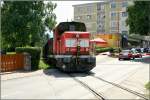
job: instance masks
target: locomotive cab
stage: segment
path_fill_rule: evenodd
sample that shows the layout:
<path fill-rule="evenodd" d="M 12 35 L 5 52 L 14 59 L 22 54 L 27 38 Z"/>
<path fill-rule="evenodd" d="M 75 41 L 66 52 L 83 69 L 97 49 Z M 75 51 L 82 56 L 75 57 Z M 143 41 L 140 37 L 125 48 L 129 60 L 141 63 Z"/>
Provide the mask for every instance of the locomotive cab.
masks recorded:
<path fill-rule="evenodd" d="M 94 56 L 90 55 L 90 49 L 91 51 L 90 42 L 90 33 L 86 31 L 86 28 L 84 23 L 78 22 L 61 22 L 54 30 L 54 36 L 52 41 L 47 44 L 48 48 L 43 49 L 48 52 L 50 53 L 45 53 L 45 57 L 48 57 L 46 58 L 49 62 L 49 64 L 52 64 L 63 71 L 68 72 L 87 72 L 94 68 L 95 67 L 96 59 Z M 51 50 L 50 48 L 51 46 Z"/>

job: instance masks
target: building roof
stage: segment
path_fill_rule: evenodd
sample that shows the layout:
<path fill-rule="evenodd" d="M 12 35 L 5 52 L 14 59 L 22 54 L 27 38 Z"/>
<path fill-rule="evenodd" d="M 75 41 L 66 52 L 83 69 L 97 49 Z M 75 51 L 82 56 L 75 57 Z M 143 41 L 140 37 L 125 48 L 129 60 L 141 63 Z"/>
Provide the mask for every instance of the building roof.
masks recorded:
<path fill-rule="evenodd" d="M 103 3 L 101 4 L 106 3 L 108 2 L 106 1 L 100 0 L 102 1 L 90 3 L 78 4 L 72 5 L 73 7 L 78 6 L 88 5 L 92 4 Z"/>
<path fill-rule="evenodd" d="M 106 41 L 101 38 L 96 38 L 92 40 L 90 40 L 90 42 L 94 42 L 103 43 L 108 43 Z"/>

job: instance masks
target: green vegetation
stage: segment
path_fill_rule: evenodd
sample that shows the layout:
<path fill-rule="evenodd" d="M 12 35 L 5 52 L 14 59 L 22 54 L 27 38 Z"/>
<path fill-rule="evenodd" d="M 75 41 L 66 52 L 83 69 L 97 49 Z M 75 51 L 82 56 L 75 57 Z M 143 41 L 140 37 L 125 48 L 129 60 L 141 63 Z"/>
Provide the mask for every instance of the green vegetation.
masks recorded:
<path fill-rule="evenodd" d="M 146 89 L 150 90 L 150 80 L 145 86 Z"/>
<path fill-rule="evenodd" d="M 44 63 L 43 60 L 40 60 L 39 67 L 39 69 L 47 69 L 51 67 L 50 65 Z"/>
<path fill-rule="evenodd" d="M 1 31 L 1 35 L 2 37 L 0 38 L 1 40 L 2 49 L 4 49 L 8 52 L 9 51 L 15 51 L 15 47 L 19 47 L 30 46 L 34 47 L 35 46 L 42 46 L 46 41 L 48 37 L 48 36 L 49 35 L 45 34 L 46 30 L 46 28 L 50 30 L 51 31 L 55 25 L 56 23 L 56 16 L 53 12 L 53 11 L 56 7 L 56 4 L 54 4 L 50 1 L 47 1 L 47 3 L 44 3 L 44 1 L 2 1 L 1 6 L 1 24 L 2 22 Z"/>
<path fill-rule="evenodd" d="M 44 62 L 44 61 L 40 59 L 39 66 L 38 64 L 38 69 L 47 69 L 53 67 L 49 65 L 45 63 Z M 7 52 L 7 54 L 11 54 L 12 55 L 17 53 L 15 52 Z"/>
<path fill-rule="evenodd" d="M 129 25 L 130 29 L 129 27 L 130 30 L 129 31 L 130 34 L 134 33 L 135 34 L 146 35 L 150 35 L 150 10 L 149 12 L 150 6 L 150 1 L 142 1 L 136 0 L 138 1 L 134 1 L 134 5 L 128 7 L 127 10 L 128 14 L 127 25 Z"/>
<path fill-rule="evenodd" d="M 8 52 L 5 54 L 16 54 L 16 52 Z"/>
<path fill-rule="evenodd" d="M 112 48 L 114 49 L 114 53 L 120 53 L 122 49 L 117 47 L 118 48 Z"/>
<path fill-rule="evenodd" d="M 107 52 L 112 50 L 114 49 L 110 47 L 104 48 L 100 47 L 96 47 L 96 52 L 98 53 Z"/>
<path fill-rule="evenodd" d="M 29 53 L 31 56 L 31 69 L 34 70 L 38 69 L 40 58 L 41 48 L 37 47 L 16 47 L 16 53 Z"/>

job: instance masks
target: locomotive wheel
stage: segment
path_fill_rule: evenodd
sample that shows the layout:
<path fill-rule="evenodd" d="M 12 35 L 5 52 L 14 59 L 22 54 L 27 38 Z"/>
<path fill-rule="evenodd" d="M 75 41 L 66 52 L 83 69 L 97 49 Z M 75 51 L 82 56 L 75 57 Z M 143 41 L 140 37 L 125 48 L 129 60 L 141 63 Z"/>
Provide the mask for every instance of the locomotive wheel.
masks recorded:
<path fill-rule="evenodd" d="M 73 65 L 75 64 L 69 63 L 63 63 L 62 67 L 60 69 L 65 72 L 70 73 L 71 72 L 75 72 L 76 70 L 76 66 Z"/>
<path fill-rule="evenodd" d="M 53 58 L 51 58 L 51 65 L 54 67 L 56 67 L 56 60 Z"/>
<path fill-rule="evenodd" d="M 56 67 L 60 69 L 61 70 L 63 70 L 64 66 L 65 67 L 62 61 L 61 60 L 57 60 L 56 63 Z"/>

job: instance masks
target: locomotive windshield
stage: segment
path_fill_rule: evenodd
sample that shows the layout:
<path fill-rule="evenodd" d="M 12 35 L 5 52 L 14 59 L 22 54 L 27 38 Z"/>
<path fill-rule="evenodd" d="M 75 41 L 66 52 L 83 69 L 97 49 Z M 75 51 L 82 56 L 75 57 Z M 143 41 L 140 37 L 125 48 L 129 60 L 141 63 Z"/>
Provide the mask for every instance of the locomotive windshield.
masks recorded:
<path fill-rule="evenodd" d="M 78 22 L 63 22 L 59 24 L 56 28 L 56 30 L 57 30 L 59 35 L 60 35 L 66 31 L 78 31 L 85 32 L 86 31 L 86 27 L 84 23 Z"/>

